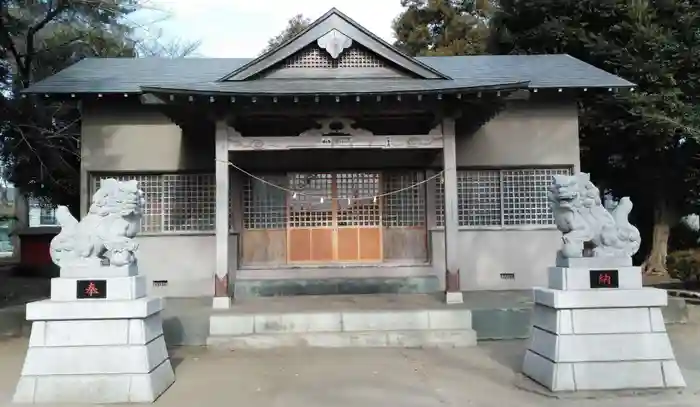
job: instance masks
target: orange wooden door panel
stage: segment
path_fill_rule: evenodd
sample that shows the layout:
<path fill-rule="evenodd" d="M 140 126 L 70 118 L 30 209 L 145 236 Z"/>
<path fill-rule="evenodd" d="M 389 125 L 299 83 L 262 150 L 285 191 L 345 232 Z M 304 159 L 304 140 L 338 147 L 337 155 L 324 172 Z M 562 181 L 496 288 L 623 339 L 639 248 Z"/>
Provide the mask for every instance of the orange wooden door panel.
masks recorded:
<path fill-rule="evenodd" d="M 311 260 L 311 229 L 289 229 L 288 234 L 288 257 L 290 262 L 307 262 Z"/>
<path fill-rule="evenodd" d="M 337 261 L 357 261 L 359 256 L 359 238 L 358 229 L 354 228 L 336 228 L 337 246 Z"/>
<path fill-rule="evenodd" d="M 379 174 L 369 173 L 344 173 L 321 173 L 309 175 L 302 174 L 292 175 L 295 185 L 301 184 L 309 188 L 308 196 L 296 196 L 294 201 L 288 200 L 288 259 L 289 263 L 381 262 L 383 255 L 382 245 L 381 206 L 375 199 L 368 201 L 366 197 L 379 195 Z M 316 197 L 329 196 L 324 194 L 330 194 L 333 199 L 324 200 Z"/>
<path fill-rule="evenodd" d="M 333 245 L 333 229 L 327 228 L 324 229 L 321 228 L 317 229 L 311 229 L 311 261 L 318 262 L 329 262 L 334 260 Z"/>
<path fill-rule="evenodd" d="M 382 242 L 382 235 L 380 227 L 374 228 L 366 228 L 357 228 L 359 236 L 359 248 L 358 259 L 362 261 L 381 261 L 383 257 Z"/>

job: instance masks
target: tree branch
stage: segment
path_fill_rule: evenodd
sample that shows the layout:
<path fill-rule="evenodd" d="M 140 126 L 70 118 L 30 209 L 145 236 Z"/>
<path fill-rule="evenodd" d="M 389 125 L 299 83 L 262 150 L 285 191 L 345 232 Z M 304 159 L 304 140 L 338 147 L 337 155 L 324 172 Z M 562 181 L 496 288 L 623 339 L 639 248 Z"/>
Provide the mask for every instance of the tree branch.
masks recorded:
<path fill-rule="evenodd" d="M 25 70 L 25 65 L 23 60 L 17 49 L 17 48 L 8 29 L 5 24 L 4 17 L 9 14 L 6 9 L 6 4 L 2 1 L 2 9 L 0 12 L 0 29 L 5 45 L 10 51 L 14 58 L 18 68 L 18 70 L 23 71 Z"/>
<path fill-rule="evenodd" d="M 34 55 L 37 55 L 42 53 L 47 52 L 69 46 L 85 38 L 90 34 L 86 31 L 72 38 L 54 46 L 50 47 L 44 47 L 40 49 L 35 50 Z"/>
<path fill-rule="evenodd" d="M 63 11 L 69 6 L 67 0 L 57 0 L 57 5 L 48 11 L 42 20 L 41 20 L 35 25 L 29 28 L 26 35 L 26 48 L 25 52 L 24 65 L 20 71 L 21 80 L 23 88 L 27 88 L 31 83 L 31 72 L 32 64 L 35 54 L 35 46 L 34 42 L 36 33 L 38 32 L 59 15 Z"/>
<path fill-rule="evenodd" d="M 57 0 L 57 4 L 53 10 L 49 10 L 42 20 L 38 22 L 35 26 L 29 28 L 27 34 L 28 45 L 29 43 L 29 39 L 35 34 L 43 28 L 63 11 L 67 8 L 68 4 L 67 0 Z"/>

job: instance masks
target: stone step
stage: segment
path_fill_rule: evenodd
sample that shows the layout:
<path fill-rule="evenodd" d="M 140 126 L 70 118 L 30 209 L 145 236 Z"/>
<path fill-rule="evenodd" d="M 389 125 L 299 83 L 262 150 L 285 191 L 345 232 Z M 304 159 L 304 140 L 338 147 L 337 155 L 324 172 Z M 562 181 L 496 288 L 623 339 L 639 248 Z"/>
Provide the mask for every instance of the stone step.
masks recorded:
<path fill-rule="evenodd" d="M 410 348 L 447 348 L 475 346 L 477 342 L 476 331 L 469 329 L 456 329 L 452 330 L 413 330 L 338 332 L 319 332 L 272 334 L 258 334 L 234 336 L 210 336 L 207 340 L 207 346 L 230 349 L 266 349 L 288 347 L 350 348 L 366 348 L 387 347 Z"/>
<path fill-rule="evenodd" d="M 299 333 L 330 332 L 398 331 L 403 330 L 472 330 L 472 320 L 471 311 L 467 309 L 420 310 L 397 310 L 333 311 L 273 313 L 245 313 L 225 312 L 212 314 L 210 318 L 210 336 L 234 336 L 260 334 L 276 334 Z"/>
<path fill-rule="evenodd" d="M 214 313 L 210 319 L 210 333 L 206 345 L 226 347 L 233 349 L 263 349 L 281 347 L 453 347 L 472 346 L 476 344 L 476 334 L 471 325 L 471 311 L 466 309 L 417 309 L 413 310 L 349 310 L 277 313 L 238 313 L 234 311 Z"/>

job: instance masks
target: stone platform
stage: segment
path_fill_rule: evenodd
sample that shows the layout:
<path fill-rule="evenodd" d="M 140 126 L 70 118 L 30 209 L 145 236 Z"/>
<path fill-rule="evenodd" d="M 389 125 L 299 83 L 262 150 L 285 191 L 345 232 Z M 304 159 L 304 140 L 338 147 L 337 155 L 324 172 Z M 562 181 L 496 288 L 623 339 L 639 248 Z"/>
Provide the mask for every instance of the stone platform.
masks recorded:
<path fill-rule="evenodd" d="M 533 326 L 530 344 L 524 358 L 523 373 L 552 391 L 618 390 L 686 387 L 667 334 L 661 308 L 667 305 L 668 297 L 664 290 L 642 287 L 641 268 L 624 265 L 616 268 L 614 264 L 603 269 L 579 267 L 554 267 L 549 269 L 549 288 L 538 288 L 534 290 Z M 596 278 L 603 282 L 603 287 L 595 283 Z"/>
<path fill-rule="evenodd" d="M 472 316 L 469 308 L 446 306 L 432 296 L 373 295 L 369 296 L 328 296 L 324 299 L 309 296 L 271 299 L 259 299 L 236 302 L 230 310 L 216 311 L 210 317 L 210 333 L 206 343 L 211 346 L 221 346 L 234 349 L 289 347 L 293 346 L 335 348 L 362 347 L 463 347 L 476 345 L 476 333 L 472 328 Z"/>
<path fill-rule="evenodd" d="M 51 299 L 26 304 L 26 317 L 32 326 L 27 353 L 13 401 L 19 403 L 141 403 L 152 402 L 174 382 L 174 374 L 169 359 L 163 334 L 161 314 L 164 302 L 159 298 L 146 298 L 146 278 L 128 273 L 124 276 L 95 279 L 77 277 L 52 279 Z M 101 287 L 105 298 L 80 298 L 81 282 Z"/>
<path fill-rule="evenodd" d="M 464 304 L 459 306 L 470 310 L 472 314 L 472 327 L 476 332 L 479 340 L 504 340 L 529 338 L 531 329 L 531 317 L 533 305 L 533 290 L 515 290 L 513 291 L 464 292 Z M 163 327 L 166 343 L 170 346 L 188 345 L 197 346 L 205 345 L 209 334 L 209 320 L 212 313 L 212 297 L 198 297 L 196 298 L 166 298 L 162 300 L 167 304 L 162 314 Z M 31 329 L 31 321 L 25 321 L 25 305 L 0 309 L 0 336 L 29 336 Z M 669 296 L 667 306 L 661 309 L 666 324 L 685 324 L 688 320 L 688 306 L 684 299 Z M 380 297 L 386 302 L 390 302 L 389 297 L 401 296 L 402 302 L 409 303 L 431 296 L 424 294 L 365 294 L 349 296 L 342 295 L 326 296 L 313 296 L 313 301 L 320 304 L 333 303 L 336 297 L 346 298 L 351 297 L 361 302 L 366 298 Z M 284 302 L 290 298 L 290 304 L 296 304 L 295 297 L 255 298 L 256 303 L 260 300 L 273 303 Z M 235 299 L 234 304 L 248 303 L 248 299 L 241 300 Z M 266 312 L 266 306 L 262 304 L 257 308 L 262 312 Z M 439 299 L 433 299 L 438 305 L 447 306 L 439 303 Z"/>

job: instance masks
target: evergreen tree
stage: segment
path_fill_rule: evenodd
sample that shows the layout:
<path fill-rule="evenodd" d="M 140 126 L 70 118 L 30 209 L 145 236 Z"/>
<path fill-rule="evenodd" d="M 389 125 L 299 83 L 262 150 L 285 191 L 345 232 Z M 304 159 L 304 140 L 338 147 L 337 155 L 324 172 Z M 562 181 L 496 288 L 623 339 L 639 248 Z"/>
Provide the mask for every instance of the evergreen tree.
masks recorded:
<path fill-rule="evenodd" d="M 648 273 L 661 274 L 666 272 L 665 265 L 670 232 L 684 214 L 697 212 L 700 194 L 700 138 L 697 130 L 700 126 L 700 5 L 696 0 L 614 0 L 608 1 L 586 0 L 501 0 L 500 9 L 492 19 L 491 51 L 498 53 L 532 54 L 565 53 L 638 84 L 638 90 L 630 94 L 596 94 L 583 98 L 581 105 L 581 129 L 582 165 L 602 186 L 618 196 L 630 195 L 636 205 L 634 213 L 646 238 L 644 269 Z"/>
<path fill-rule="evenodd" d="M 396 38 L 395 45 L 410 55 L 430 55 L 441 56 L 480 54 L 484 53 L 489 32 L 488 27 L 488 18 L 495 8 L 493 1 L 487 0 L 402 0 L 401 4 L 406 10 L 394 20 L 393 27 Z"/>

